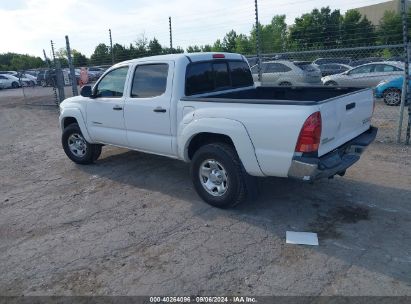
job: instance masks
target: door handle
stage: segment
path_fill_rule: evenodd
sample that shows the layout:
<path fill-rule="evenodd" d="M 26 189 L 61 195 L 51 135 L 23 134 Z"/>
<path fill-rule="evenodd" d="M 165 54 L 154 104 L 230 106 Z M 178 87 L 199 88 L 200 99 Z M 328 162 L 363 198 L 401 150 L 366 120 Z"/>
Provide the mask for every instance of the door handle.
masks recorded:
<path fill-rule="evenodd" d="M 347 111 L 351 109 L 355 108 L 356 104 L 355 102 L 351 103 L 346 105 L 346 109 Z"/>
<path fill-rule="evenodd" d="M 116 105 L 113 107 L 113 110 L 117 110 L 118 111 L 124 109 L 120 106 Z"/>
<path fill-rule="evenodd" d="M 157 113 L 165 113 L 166 111 L 166 109 L 159 107 L 158 107 L 153 110 L 153 111 Z"/>

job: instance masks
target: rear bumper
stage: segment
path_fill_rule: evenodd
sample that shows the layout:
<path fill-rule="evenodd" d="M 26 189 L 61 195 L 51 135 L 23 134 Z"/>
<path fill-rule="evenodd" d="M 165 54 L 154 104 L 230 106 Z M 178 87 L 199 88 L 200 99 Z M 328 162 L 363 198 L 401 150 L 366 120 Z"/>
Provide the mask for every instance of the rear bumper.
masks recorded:
<path fill-rule="evenodd" d="M 378 128 L 370 127 L 370 129 L 326 155 L 319 157 L 294 156 L 288 173 L 288 177 L 307 181 L 313 181 L 322 178 L 330 178 L 337 174 L 343 175 L 347 169 L 360 159 L 360 156 L 368 146 L 375 140 Z"/>

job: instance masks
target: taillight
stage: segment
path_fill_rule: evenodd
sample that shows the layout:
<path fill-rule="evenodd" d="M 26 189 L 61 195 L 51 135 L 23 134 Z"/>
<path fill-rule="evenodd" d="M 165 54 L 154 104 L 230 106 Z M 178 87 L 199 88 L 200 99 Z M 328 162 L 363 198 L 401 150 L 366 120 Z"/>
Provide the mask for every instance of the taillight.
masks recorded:
<path fill-rule="evenodd" d="M 221 59 L 225 58 L 225 55 L 223 54 L 213 54 L 212 58 L 213 57 L 215 59 Z"/>
<path fill-rule="evenodd" d="M 321 114 L 320 112 L 315 112 L 307 118 L 300 132 L 296 146 L 295 152 L 314 152 L 318 150 L 320 142 L 322 129 Z"/>

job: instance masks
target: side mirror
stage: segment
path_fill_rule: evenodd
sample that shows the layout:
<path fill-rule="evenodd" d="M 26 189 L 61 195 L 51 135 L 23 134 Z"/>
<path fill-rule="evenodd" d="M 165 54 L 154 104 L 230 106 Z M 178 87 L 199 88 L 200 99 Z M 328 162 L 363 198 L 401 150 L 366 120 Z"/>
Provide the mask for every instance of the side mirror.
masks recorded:
<path fill-rule="evenodd" d="M 82 87 L 80 91 L 80 95 L 84 97 L 91 97 L 92 95 L 92 90 L 91 86 L 87 85 L 86 85 Z"/>

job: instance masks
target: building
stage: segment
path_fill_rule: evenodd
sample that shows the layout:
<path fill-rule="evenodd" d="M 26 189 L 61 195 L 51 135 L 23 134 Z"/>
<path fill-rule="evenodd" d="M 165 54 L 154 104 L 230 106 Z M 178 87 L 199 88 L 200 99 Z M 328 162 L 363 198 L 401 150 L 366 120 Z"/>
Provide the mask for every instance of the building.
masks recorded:
<path fill-rule="evenodd" d="M 401 11 L 401 0 L 390 0 L 392 1 L 388 1 L 372 5 L 356 8 L 356 10 L 360 12 L 363 16 L 366 16 L 368 20 L 370 20 L 373 25 L 378 25 L 381 19 L 386 11 L 392 11 L 396 13 L 400 13 Z M 411 2 L 411 1 L 406 1 L 408 8 Z"/>

